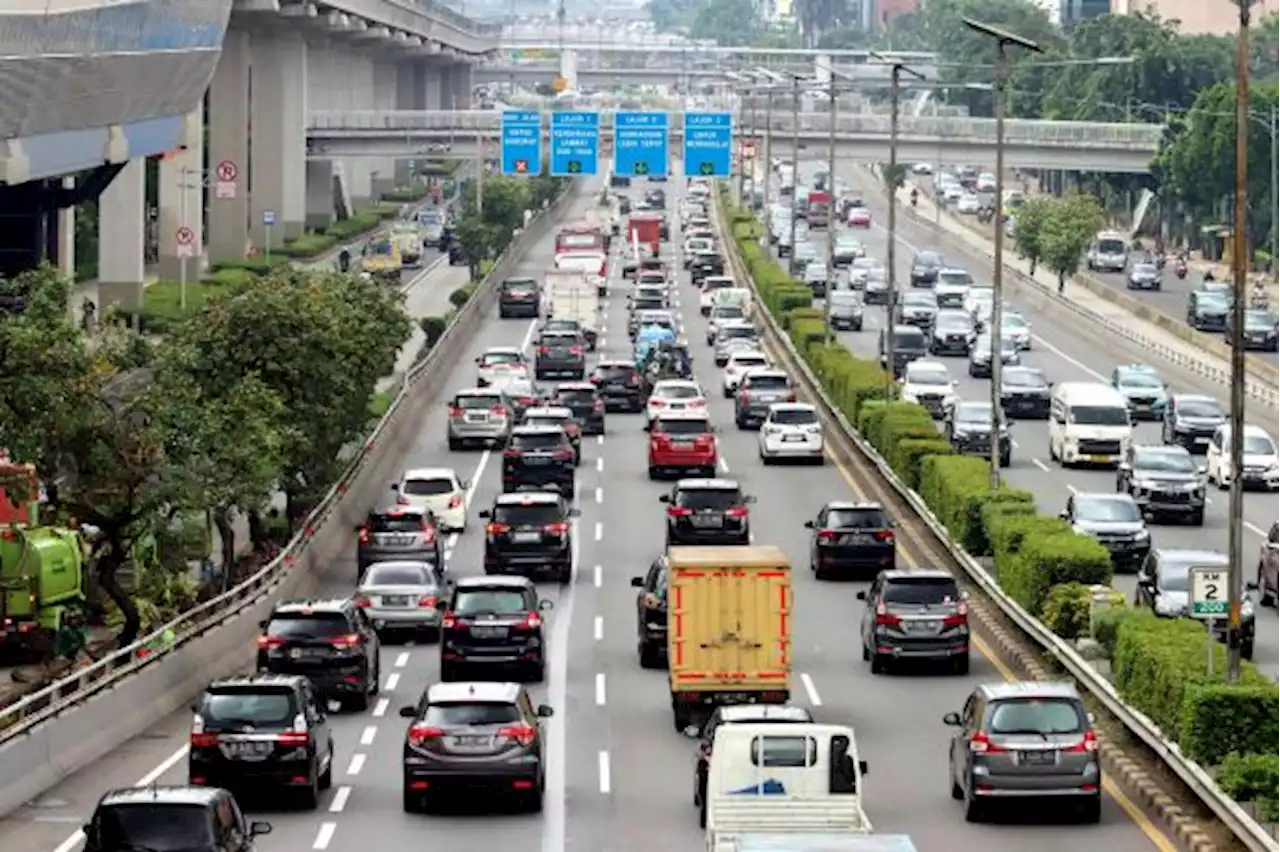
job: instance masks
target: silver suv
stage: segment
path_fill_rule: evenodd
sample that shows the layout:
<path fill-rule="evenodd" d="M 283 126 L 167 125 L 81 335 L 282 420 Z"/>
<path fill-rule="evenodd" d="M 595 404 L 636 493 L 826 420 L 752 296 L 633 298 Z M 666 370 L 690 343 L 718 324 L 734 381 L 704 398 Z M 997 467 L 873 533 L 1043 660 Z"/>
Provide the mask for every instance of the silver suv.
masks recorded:
<path fill-rule="evenodd" d="M 448 446 L 451 451 L 463 450 L 467 445 L 504 446 L 509 436 L 514 422 L 514 407 L 503 391 L 491 388 L 474 388 L 459 391 L 450 402 L 447 429 Z"/>
<path fill-rule="evenodd" d="M 734 403 L 735 423 L 739 429 L 752 429 L 759 428 L 768 415 L 770 407 L 775 403 L 796 401 L 796 396 L 787 373 L 781 370 L 769 368 L 751 370 L 744 376 L 739 384 Z"/>
<path fill-rule="evenodd" d="M 1021 809 L 1027 798 L 1057 799 L 1076 806 L 1083 822 L 1097 823 L 1100 817 L 1102 772 L 1098 757 L 1098 743 L 1091 718 L 1074 686 L 1066 683 L 1002 682 L 979 685 L 969 696 L 962 711 L 947 713 L 942 721 L 957 730 L 950 743 L 949 763 L 951 798 L 965 802 L 965 821 L 981 821 L 999 801 Z"/>

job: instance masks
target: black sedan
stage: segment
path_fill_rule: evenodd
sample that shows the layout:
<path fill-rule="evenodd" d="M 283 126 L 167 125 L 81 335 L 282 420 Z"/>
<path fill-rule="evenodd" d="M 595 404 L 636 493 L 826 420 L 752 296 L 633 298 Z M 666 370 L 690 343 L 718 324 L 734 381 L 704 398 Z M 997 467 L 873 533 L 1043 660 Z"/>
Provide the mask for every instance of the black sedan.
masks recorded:
<path fill-rule="evenodd" d="M 841 573 L 854 577 L 862 575 L 873 576 L 882 570 L 895 567 L 896 537 L 893 530 L 894 524 L 880 504 L 843 501 L 831 501 L 821 510 L 816 519 L 805 523 L 805 527 L 813 531 L 810 547 L 810 567 L 817 579 L 827 579 Z"/>
<path fill-rule="evenodd" d="M 1038 369 L 1019 366 L 1009 366 L 1002 371 L 1002 406 L 1006 416 L 1011 419 L 1048 419 L 1052 386 Z"/>
<path fill-rule="evenodd" d="M 637 649 L 640 667 L 649 669 L 665 666 L 667 655 L 667 633 L 668 563 L 665 554 L 652 561 L 645 575 L 631 578 L 631 586 L 638 589 L 636 602 L 637 614 Z"/>

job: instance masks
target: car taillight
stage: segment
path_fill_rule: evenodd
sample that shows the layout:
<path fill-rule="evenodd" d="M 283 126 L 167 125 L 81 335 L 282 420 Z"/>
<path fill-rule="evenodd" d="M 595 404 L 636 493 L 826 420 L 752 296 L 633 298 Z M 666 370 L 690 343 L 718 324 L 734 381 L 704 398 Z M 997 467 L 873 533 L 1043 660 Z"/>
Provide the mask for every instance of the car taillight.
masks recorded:
<path fill-rule="evenodd" d="M 266 635 L 257 637 L 257 644 L 260 649 L 266 649 L 277 648 L 283 646 L 285 642 L 284 637 Z"/>
<path fill-rule="evenodd" d="M 655 407 L 664 407 L 668 404 L 664 399 L 660 398 L 652 398 L 649 400 L 649 404 Z"/>
<path fill-rule="evenodd" d="M 701 408 L 705 407 L 706 403 L 705 399 L 701 398 L 695 398 L 688 401 L 687 406 L 690 408 Z"/>
<path fill-rule="evenodd" d="M 458 621 L 456 615 L 450 612 L 447 612 L 442 615 L 441 624 L 442 629 L 455 629 L 458 625 Z"/>
<path fill-rule="evenodd" d="M 505 406 L 501 405 L 495 405 L 490 408 L 490 413 L 496 416 L 504 416 L 507 414 L 507 410 Z"/>
<path fill-rule="evenodd" d="M 554 452 L 554 457 L 559 460 L 568 460 L 573 458 L 573 451 L 569 449 L 561 449 Z"/>
<path fill-rule="evenodd" d="M 546 524 L 542 529 L 546 532 L 558 535 L 563 535 L 567 533 L 569 529 L 569 524 L 566 522 L 560 521 Z"/>
<path fill-rule="evenodd" d="M 626 383 L 630 386 L 636 386 L 640 384 L 641 380 L 639 375 L 633 373 L 628 378 Z"/>
<path fill-rule="evenodd" d="M 443 730 L 435 727 L 417 724 L 414 724 L 408 730 L 407 735 L 408 743 L 413 746 L 419 746 L 430 740 L 442 738 L 445 734 Z"/>
<path fill-rule="evenodd" d="M 359 541 L 361 544 L 365 544 L 369 543 L 370 539 L 370 533 L 369 528 L 365 527 L 360 529 L 359 536 Z"/>
<path fill-rule="evenodd" d="M 436 534 L 436 529 L 434 525 L 429 523 L 424 523 L 421 532 L 421 539 L 424 544 L 430 544 L 435 540 Z"/>
<path fill-rule="evenodd" d="M 212 747 L 218 745 L 220 737 L 218 733 L 191 732 L 189 745 L 193 748 Z"/>
<path fill-rule="evenodd" d="M 880 626 L 899 626 L 902 621 L 900 616 L 888 612 L 885 604 L 881 603 L 877 606 L 875 625 Z"/>
<path fill-rule="evenodd" d="M 352 603 L 358 608 L 368 608 L 372 606 L 370 598 L 363 596 L 357 596 Z"/>
<path fill-rule="evenodd" d="M 681 507 L 670 507 L 667 512 L 668 516 L 673 518 L 688 517 L 692 515 L 692 509 Z"/>
<path fill-rule="evenodd" d="M 573 346 L 569 348 L 570 354 L 576 356 L 581 356 L 583 353 L 583 348 L 579 346 Z"/>
<path fill-rule="evenodd" d="M 503 458 L 519 458 L 520 454 L 519 450 L 513 448 L 509 448 L 503 451 Z"/>
<path fill-rule="evenodd" d="M 516 625 L 516 629 L 531 630 L 535 630 L 541 628 L 543 623 L 540 615 L 536 612 L 531 612 L 523 620 Z"/>
<path fill-rule="evenodd" d="M 351 649 L 361 645 L 361 635 L 353 633 L 331 638 L 329 642 L 332 646 L 338 649 Z"/>
<path fill-rule="evenodd" d="M 526 397 L 520 399 L 521 404 L 527 406 L 532 406 L 538 401 L 533 398 Z"/>
<path fill-rule="evenodd" d="M 302 747 L 309 745 L 311 740 L 310 732 L 306 730 L 292 730 L 278 733 L 275 738 L 278 744 L 283 746 Z"/>
<path fill-rule="evenodd" d="M 793 389 L 787 396 L 787 401 L 792 402 L 797 402 L 797 396 Z"/>
<path fill-rule="evenodd" d="M 1099 743 L 1096 734 L 1091 730 L 1086 730 L 1083 735 L 1081 742 L 1069 747 L 1062 749 L 1063 752 L 1070 753 L 1093 753 L 1099 751 Z"/>
<path fill-rule="evenodd" d="M 821 529 L 817 531 L 817 539 L 819 543 L 824 543 L 828 544 L 833 543 L 838 539 L 840 534 L 836 530 L 830 529 Z"/>
<path fill-rule="evenodd" d="M 1004 747 L 992 742 L 986 732 L 978 731 L 971 736 L 969 742 L 969 748 L 972 753 L 997 753 L 1007 751 Z"/>
<path fill-rule="evenodd" d="M 449 410 L 449 417 L 459 417 L 463 416 L 465 412 L 463 408 L 458 406 L 451 406 Z"/>
<path fill-rule="evenodd" d="M 744 507 L 732 507 L 725 512 L 726 516 L 732 518 L 744 518 L 748 516 L 748 510 Z"/>
<path fill-rule="evenodd" d="M 656 595 L 652 593 L 646 593 L 644 599 L 644 605 L 648 608 L 652 609 L 661 607 L 661 599 Z"/>
<path fill-rule="evenodd" d="M 485 528 L 487 534 L 492 535 L 504 533 L 508 532 L 511 529 L 509 525 L 502 523 L 488 523 Z"/>
<path fill-rule="evenodd" d="M 455 509 L 461 507 L 463 504 L 463 499 L 462 495 L 455 495 L 451 497 L 448 505 L 450 509 Z"/>
<path fill-rule="evenodd" d="M 424 608 L 431 609 L 436 607 L 438 603 L 438 599 L 435 596 L 429 595 L 420 597 L 417 604 L 419 608 Z"/>
<path fill-rule="evenodd" d="M 532 745 L 536 736 L 536 730 L 532 727 L 526 724 L 511 726 L 505 727 L 499 730 L 498 735 L 513 740 L 521 746 L 526 747 Z"/>
<path fill-rule="evenodd" d="M 873 538 L 877 541 L 885 543 L 893 543 L 895 539 L 895 535 L 892 531 L 886 530 L 879 530 L 872 533 Z"/>
<path fill-rule="evenodd" d="M 543 355 L 548 355 L 550 352 L 550 348 L 545 345 L 540 345 L 538 348 L 538 354 Z"/>

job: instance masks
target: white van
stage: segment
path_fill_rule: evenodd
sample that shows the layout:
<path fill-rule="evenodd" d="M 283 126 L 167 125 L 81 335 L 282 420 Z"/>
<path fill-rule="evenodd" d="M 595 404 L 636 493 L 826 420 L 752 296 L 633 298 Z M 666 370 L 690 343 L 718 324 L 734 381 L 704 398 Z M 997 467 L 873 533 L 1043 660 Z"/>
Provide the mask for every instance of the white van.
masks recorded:
<path fill-rule="evenodd" d="M 1124 235 L 1116 232 L 1104 231 L 1097 234 L 1087 254 L 1087 266 L 1090 271 L 1124 272 L 1128 264 L 1129 244 Z"/>
<path fill-rule="evenodd" d="M 1264 428 L 1255 424 L 1246 424 L 1243 431 L 1243 454 L 1242 463 L 1244 488 L 1264 488 L 1271 491 L 1280 490 L 1280 461 L 1276 442 Z M 1206 470 L 1208 481 L 1223 490 L 1228 488 L 1232 477 L 1230 448 L 1231 434 L 1230 426 L 1225 424 L 1218 426 L 1210 440 L 1206 453 Z"/>
<path fill-rule="evenodd" d="M 862 807 L 861 786 L 867 770 L 866 762 L 859 760 L 854 732 L 851 727 L 816 723 L 764 722 L 723 725 L 716 729 L 706 787 L 706 850 L 713 852 L 736 849 L 736 837 L 745 834 L 818 834 L 870 832 L 871 826 Z"/>
<path fill-rule="evenodd" d="M 1132 426 L 1125 397 L 1109 385 L 1096 382 L 1064 382 L 1055 387 L 1051 395 L 1049 425 L 1049 456 L 1064 466 L 1075 464 L 1091 464 L 1118 465 L 1132 442 Z"/>

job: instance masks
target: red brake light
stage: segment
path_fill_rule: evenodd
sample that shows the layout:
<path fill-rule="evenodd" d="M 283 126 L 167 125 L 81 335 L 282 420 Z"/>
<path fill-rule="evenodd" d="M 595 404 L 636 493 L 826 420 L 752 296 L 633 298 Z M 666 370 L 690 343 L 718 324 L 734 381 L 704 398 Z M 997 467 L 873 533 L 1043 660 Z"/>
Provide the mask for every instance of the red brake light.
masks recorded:
<path fill-rule="evenodd" d="M 974 753 L 997 753 L 1006 751 L 1006 749 L 999 745 L 992 742 L 989 737 L 985 732 L 979 731 L 973 734 L 970 739 L 969 744 L 970 751 Z"/>
<path fill-rule="evenodd" d="M 536 736 L 536 730 L 532 727 L 526 724 L 506 727 L 499 730 L 498 735 L 512 739 L 521 746 L 528 747 L 533 743 Z"/>
<path fill-rule="evenodd" d="M 370 537 L 370 531 L 368 527 L 362 527 L 359 533 L 359 539 L 360 543 L 365 544 L 369 543 Z"/>
<path fill-rule="evenodd" d="M 821 543 L 833 543 L 838 539 L 839 533 L 832 529 L 820 529 L 817 533 L 817 540 Z"/>
<path fill-rule="evenodd" d="M 439 728 L 418 724 L 414 724 L 408 729 L 407 736 L 409 744 L 415 746 L 419 746 L 429 740 L 436 739 L 443 737 L 445 732 Z"/>
<path fill-rule="evenodd" d="M 463 416 L 465 412 L 463 408 L 459 406 L 451 406 L 449 409 L 449 417 L 458 417 Z"/>
<path fill-rule="evenodd" d="M 305 731 L 285 731 L 276 735 L 276 740 L 278 744 L 285 746 L 295 746 L 300 747 L 309 745 L 310 741 L 310 733 Z"/>
<path fill-rule="evenodd" d="M 335 648 L 342 649 L 349 649 L 354 648 L 361 644 L 361 635 L 353 633 L 331 638 L 329 641 Z"/>
<path fill-rule="evenodd" d="M 365 596 L 358 596 L 353 601 L 355 606 L 359 608 L 368 608 L 372 605 L 370 599 Z"/>
<path fill-rule="evenodd" d="M 569 350 L 571 355 L 580 356 L 583 354 L 583 349 L 579 346 L 572 346 Z"/>
<path fill-rule="evenodd" d="M 748 516 L 748 511 L 746 507 L 732 507 L 725 512 L 726 516 L 732 518 L 744 518 Z"/>
<path fill-rule="evenodd" d="M 535 398 L 525 397 L 520 400 L 521 404 L 528 406 L 533 406 L 537 401 Z"/>
<path fill-rule="evenodd" d="M 516 449 L 512 448 L 507 448 L 509 449 L 504 450 L 503 455 L 506 458 L 517 458 L 520 456 L 520 452 Z"/>
<path fill-rule="evenodd" d="M 545 345 L 540 345 L 538 348 L 538 354 L 545 355 L 550 354 L 550 348 Z"/>
<path fill-rule="evenodd" d="M 430 595 L 420 597 L 417 607 L 430 609 L 436 607 L 438 602 L 437 598 Z"/>
<path fill-rule="evenodd" d="M 872 533 L 874 539 L 880 542 L 891 543 L 895 541 L 895 536 L 893 532 L 888 530 L 880 530 Z"/>
<path fill-rule="evenodd" d="M 877 607 L 876 618 L 875 622 L 877 626 L 897 626 L 901 624 L 902 620 L 900 616 L 888 613 L 886 606 L 881 602 Z"/>
<path fill-rule="evenodd" d="M 257 637 L 257 644 L 259 648 L 264 649 L 276 648 L 281 647 L 284 643 L 283 637 L 266 635 Z"/>
<path fill-rule="evenodd" d="M 646 607 L 652 609 L 659 608 L 661 605 L 661 601 L 659 597 L 652 593 L 646 593 L 644 597 L 644 603 Z"/>
<path fill-rule="evenodd" d="M 436 536 L 436 529 L 433 523 L 424 520 L 421 532 L 421 537 L 423 542 L 428 544 L 434 541 Z"/>
<path fill-rule="evenodd" d="M 793 403 L 797 401 L 797 395 L 793 389 L 788 395 L 787 400 L 788 401 Z"/>
<path fill-rule="evenodd" d="M 454 495 L 450 500 L 449 504 L 449 508 L 453 509 L 461 507 L 463 504 L 463 499 L 461 495 Z"/>
<path fill-rule="evenodd" d="M 442 617 L 441 625 L 443 629 L 454 629 L 457 625 L 457 618 L 452 612 L 447 612 Z"/>
<path fill-rule="evenodd" d="M 569 523 L 561 521 L 559 522 L 554 522 L 544 525 L 543 529 L 547 532 L 560 535 L 566 534 L 569 529 Z"/>
<path fill-rule="evenodd" d="M 543 623 L 540 615 L 536 612 L 532 612 L 527 615 L 517 626 L 516 624 L 517 629 L 522 629 L 533 630 L 541 628 Z"/>
<path fill-rule="evenodd" d="M 1091 753 L 1099 751 L 1099 743 L 1096 734 L 1091 730 L 1086 730 L 1083 735 L 1081 742 L 1073 746 L 1061 750 L 1070 753 Z"/>
<path fill-rule="evenodd" d="M 486 534 L 493 535 L 508 532 L 510 529 L 509 525 L 501 523 L 490 523 L 486 525 Z"/>
<path fill-rule="evenodd" d="M 667 512 L 668 516 L 673 518 L 688 517 L 692 515 L 692 510 L 688 508 L 678 507 L 670 507 Z"/>
<path fill-rule="evenodd" d="M 212 747 L 218 745 L 220 736 L 216 733 L 191 733 L 190 738 L 190 748 Z"/>
<path fill-rule="evenodd" d="M 667 404 L 664 399 L 655 397 L 650 399 L 649 404 L 658 407 L 665 407 Z"/>
<path fill-rule="evenodd" d="M 504 416 L 507 414 L 507 410 L 505 406 L 498 404 L 500 405 L 495 405 L 490 408 L 491 413 L 497 416 Z"/>
<path fill-rule="evenodd" d="M 574 456 L 572 450 L 566 449 L 561 449 L 554 452 L 554 457 L 561 460 L 570 459 Z"/>

